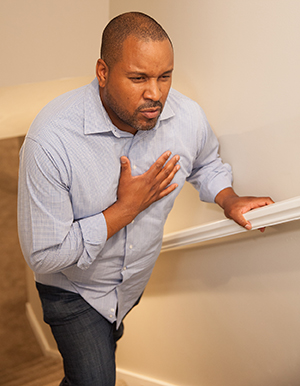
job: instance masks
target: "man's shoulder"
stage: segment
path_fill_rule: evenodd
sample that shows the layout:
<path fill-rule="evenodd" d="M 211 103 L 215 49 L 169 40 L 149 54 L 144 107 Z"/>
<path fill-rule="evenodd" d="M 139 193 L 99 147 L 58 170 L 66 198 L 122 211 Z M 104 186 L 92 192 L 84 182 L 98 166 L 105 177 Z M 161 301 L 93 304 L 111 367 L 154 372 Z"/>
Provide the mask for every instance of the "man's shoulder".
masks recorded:
<path fill-rule="evenodd" d="M 33 137 L 42 137 L 49 134 L 49 129 L 52 131 L 60 130 L 69 125 L 80 124 L 83 118 L 82 119 L 84 108 L 84 102 L 86 91 L 90 85 L 86 85 L 67 92 L 55 98 L 46 105 L 43 108 L 38 114 L 34 120 L 29 130 L 29 135 Z"/>
<path fill-rule="evenodd" d="M 196 102 L 192 100 L 192 99 L 173 88 L 171 88 L 169 94 L 169 98 L 171 98 L 173 100 L 178 100 L 183 101 L 187 103 L 196 103 Z"/>
<path fill-rule="evenodd" d="M 176 90 L 172 88 L 171 87 L 168 97 L 168 101 L 169 105 L 174 112 L 180 112 L 199 115 L 204 116 L 204 112 L 198 103 L 189 97 Z"/>
<path fill-rule="evenodd" d="M 58 96 L 51 101 L 39 112 L 38 116 L 45 116 L 50 115 L 52 118 L 56 114 L 66 111 L 67 112 L 70 107 L 74 107 L 81 102 L 84 97 L 86 90 L 89 85 L 86 85 L 81 87 L 64 93 Z"/>

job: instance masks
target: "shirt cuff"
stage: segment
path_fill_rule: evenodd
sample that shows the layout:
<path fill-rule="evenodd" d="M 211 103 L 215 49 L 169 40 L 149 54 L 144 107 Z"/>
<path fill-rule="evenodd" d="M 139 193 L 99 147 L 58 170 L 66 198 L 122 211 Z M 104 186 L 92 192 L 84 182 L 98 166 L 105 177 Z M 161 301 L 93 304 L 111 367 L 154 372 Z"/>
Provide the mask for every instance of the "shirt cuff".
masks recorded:
<path fill-rule="evenodd" d="M 230 165 L 224 164 L 224 167 L 221 173 L 216 173 L 213 179 L 212 177 L 208 182 L 204 183 L 200 190 L 200 199 L 205 202 L 214 203 L 216 195 L 225 188 L 232 187 L 232 177 Z"/>
<path fill-rule="evenodd" d="M 77 266 L 82 269 L 87 269 L 92 264 L 99 254 L 103 248 L 106 242 L 107 238 L 107 228 L 106 221 L 104 216 L 101 212 L 100 214 L 86 218 L 80 220 L 79 223 L 82 233 L 83 240 L 84 244 L 84 251 L 77 263 Z"/>

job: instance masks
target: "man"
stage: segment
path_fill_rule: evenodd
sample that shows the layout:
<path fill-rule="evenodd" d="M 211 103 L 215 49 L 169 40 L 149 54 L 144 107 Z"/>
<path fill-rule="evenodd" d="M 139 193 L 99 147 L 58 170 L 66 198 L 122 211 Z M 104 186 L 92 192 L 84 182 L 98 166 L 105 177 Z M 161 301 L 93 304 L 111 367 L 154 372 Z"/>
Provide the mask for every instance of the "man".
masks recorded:
<path fill-rule="evenodd" d="M 204 201 L 215 202 L 224 209 L 225 215 L 250 230 L 251 225 L 242 215 L 249 210 L 272 203 L 270 198 L 237 197 L 231 186 L 231 169 L 218 157 L 218 143 L 200 107 L 193 101 L 170 88 L 173 68 L 173 48 L 169 37 L 159 24 L 147 15 L 134 12 L 120 15 L 111 21 L 103 31 L 101 53 L 96 69 L 97 78 L 91 84 L 58 97 L 44 108 L 32 124 L 21 151 L 19 189 L 19 232 L 22 249 L 29 266 L 34 270 L 43 308 L 45 321 L 49 323 L 64 361 L 65 377 L 60 385 L 85 386 L 112 386 L 115 382 L 115 342 L 121 337 L 124 317 L 138 302 L 149 279 L 161 246 L 164 223 L 182 186 L 186 180 L 193 184 Z"/>

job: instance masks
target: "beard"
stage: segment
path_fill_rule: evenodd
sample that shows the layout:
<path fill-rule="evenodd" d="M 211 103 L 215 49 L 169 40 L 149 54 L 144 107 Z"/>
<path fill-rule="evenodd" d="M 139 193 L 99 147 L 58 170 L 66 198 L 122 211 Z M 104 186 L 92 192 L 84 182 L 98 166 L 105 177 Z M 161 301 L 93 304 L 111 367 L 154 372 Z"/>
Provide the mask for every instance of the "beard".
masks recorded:
<path fill-rule="evenodd" d="M 162 103 L 159 101 L 149 101 L 143 104 L 136 109 L 132 115 L 126 110 L 120 106 L 114 97 L 106 90 L 106 102 L 108 106 L 121 121 L 130 126 L 136 130 L 142 130 L 146 131 L 154 128 L 162 111 L 163 107 Z M 140 110 L 146 110 L 150 108 L 156 108 L 158 107 L 160 108 L 160 112 L 158 116 L 154 118 L 150 119 L 145 117 L 142 120 L 139 116 Z"/>

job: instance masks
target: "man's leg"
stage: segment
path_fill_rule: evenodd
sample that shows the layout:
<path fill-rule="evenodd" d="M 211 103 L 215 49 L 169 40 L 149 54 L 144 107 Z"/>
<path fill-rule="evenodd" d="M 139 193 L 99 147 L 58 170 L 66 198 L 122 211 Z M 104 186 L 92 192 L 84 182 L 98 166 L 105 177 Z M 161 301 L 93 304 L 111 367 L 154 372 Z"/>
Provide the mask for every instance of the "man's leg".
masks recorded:
<path fill-rule="evenodd" d="M 45 322 L 49 324 L 51 328 L 64 362 L 65 378 L 60 385 L 73 386 L 115 386 L 115 356 L 116 340 L 121 337 L 121 328 L 116 332 L 115 324 L 112 324 L 103 317 L 84 300 L 80 295 L 54 287 L 42 285 L 37 282 L 37 287 L 39 292 L 43 308 Z"/>

